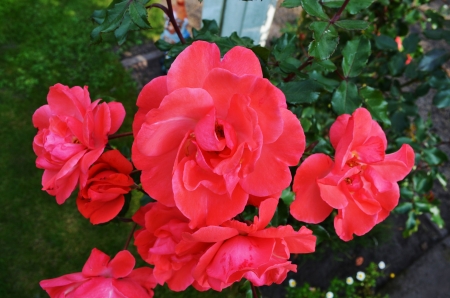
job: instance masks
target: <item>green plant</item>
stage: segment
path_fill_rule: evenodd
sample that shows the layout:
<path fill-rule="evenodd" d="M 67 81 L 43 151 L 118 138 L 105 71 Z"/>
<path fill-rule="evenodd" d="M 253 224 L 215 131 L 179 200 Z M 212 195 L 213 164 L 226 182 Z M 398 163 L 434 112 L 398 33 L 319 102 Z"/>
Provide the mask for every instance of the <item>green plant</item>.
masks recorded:
<path fill-rule="evenodd" d="M 377 283 L 377 279 L 384 276 L 384 272 L 379 270 L 379 265 L 372 262 L 366 267 L 364 271 L 358 271 L 354 277 L 347 277 L 345 280 L 337 278 L 333 278 L 328 288 L 323 290 L 322 289 L 313 287 L 307 283 L 306 283 L 296 288 L 296 281 L 290 281 L 290 285 L 286 289 L 288 298 L 335 298 L 345 297 L 346 298 L 387 298 L 388 296 L 382 296 L 375 291 Z M 385 264 L 380 262 L 380 264 Z"/>

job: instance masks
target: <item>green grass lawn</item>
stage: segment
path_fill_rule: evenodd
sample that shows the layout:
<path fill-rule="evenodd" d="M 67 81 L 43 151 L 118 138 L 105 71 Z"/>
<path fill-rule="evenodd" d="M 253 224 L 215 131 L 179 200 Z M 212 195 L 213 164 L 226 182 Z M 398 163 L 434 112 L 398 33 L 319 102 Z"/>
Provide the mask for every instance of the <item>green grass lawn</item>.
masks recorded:
<path fill-rule="evenodd" d="M 106 7 L 110 0 L 79 0 L 75 1 L 45 0 L 1 0 L 0 5 L 0 149 L 0 242 L 0 297 L 49 297 L 38 285 L 40 280 L 80 271 L 92 248 L 96 247 L 111 255 L 122 249 L 132 224 L 113 224 L 93 226 L 78 213 L 73 197 L 61 206 L 57 205 L 55 199 L 42 191 L 40 182 L 43 171 L 35 167 L 35 155 L 32 149 L 32 140 L 36 133 L 31 121 L 32 115 L 37 108 L 46 103 L 48 88 L 58 82 L 70 86 L 88 84 L 92 99 L 100 98 L 115 99 L 125 104 L 129 120 L 121 131 L 129 131 L 137 95 L 136 85 L 120 63 L 117 54 L 112 53 L 112 43 L 90 46 L 89 34 L 93 27 L 89 17 L 93 10 Z"/>

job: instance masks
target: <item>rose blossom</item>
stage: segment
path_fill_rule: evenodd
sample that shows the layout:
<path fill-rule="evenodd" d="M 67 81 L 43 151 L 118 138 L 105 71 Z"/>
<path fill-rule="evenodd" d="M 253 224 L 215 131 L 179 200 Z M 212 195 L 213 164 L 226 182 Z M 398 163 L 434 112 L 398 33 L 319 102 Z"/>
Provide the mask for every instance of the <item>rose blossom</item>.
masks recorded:
<path fill-rule="evenodd" d="M 111 261 L 109 256 L 94 247 L 81 272 L 69 274 L 56 278 L 41 281 L 40 285 L 48 294 L 52 298 L 104 297 L 117 298 L 149 298 L 153 297 L 153 288 L 157 285 L 152 274 L 152 269 L 147 267 L 138 268 L 133 270 L 135 263 L 135 259 L 129 251 L 126 250 L 120 251 Z"/>
<path fill-rule="evenodd" d="M 193 285 L 196 289 L 201 291 L 206 289 L 198 285 L 193 278 L 192 272 L 200 257 L 210 245 L 204 244 L 193 246 L 190 251 L 179 252 L 177 248 L 182 240 L 182 234 L 185 232 L 192 232 L 188 225 L 189 221 L 176 207 L 167 207 L 158 202 L 152 202 L 140 208 L 133 217 L 134 221 L 144 228 L 135 232 L 135 244 L 140 255 L 147 263 L 154 265 L 154 269 L 153 273 L 157 282 L 162 285 L 166 283 L 171 290 L 176 291 L 184 291 L 188 286 Z"/>
<path fill-rule="evenodd" d="M 198 290 L 203 291 L 211 288 L 219 291 L 244 278 L 248 279 L 255 285 L 259 286 L 282 282 L 286 278 L 288 271 L 296 271 L 296 266 L 289 261 L 290 253 L 309 253 L 315 250 L 316 237 L 312 235 L 311 231 L 304 227 L 297 232 L 290 226 L 283 226 L 265 229 L 275 213 L 278 199 L 270 198 L 261 203 L 259 209 L 260 216 L 254 218 L 254 222 L 250 225 L 234 220 L 228 221 L 219 226 L 209 226 L 196 229 L 189 228 L 189 221 L 176 207 L 167 207 L 158 202 L 148 204 L 140 209 L 133 217 L 134 221 L 144 227 L 135 233 L 135 244 L 141 257 L 147 262 L 154 265 L 154 275 L 159 284 L 167 283 L 170 290 L 181 291 L 192 285 Z"/>
<path fill-rule="evenodd" d="M 33 141 L 33 149 L 37 156 L 36 166 L 45 170 L 42 179 L 43 190 L 47 191 L 50 195 L 54 195 L 58 204 L 62 204 L 70 195 L 78 183 L 83 187 L 86 182 L 89 167 L 102 153 L 108 140 L 108 135 L 115 133 L 123 122 L 125 111 L 121 103 L 113 102 L 99 104 L 99 99 L 91 103 L 87 87 L 82 88 L 77 86 L 72 88 L 59 84 L 51 87 L 47 97 L 48 104 L 37 109 L 32 118 L 33 124 L 39 130 Z"/>
<path fill-rule="evenodd" d="M 218 292 L 243 278 L 248 279 L 255 286 L 270 285 L 274 283 L 280 284 L 284 281 L 289 271 L 296 272 L 297 266 L 289 261 L 290 253 L 310 253 L 315 251 L 316 237 L 312 235 L 312 231 L 303 226 L 299 231 L 294 231 L 291 226 L 283 226 L 266 228 L 275 213 L 278 199 L 272 198 L 262 202 L 259 207 L 259 217 L 255 216 L 251 225 L 235 220 L 228 221 L 219 226 L 210 226 L 201 228 L 191 234 L 186 233 L 182 236 L 186 240 L 178 246 L 181 252 L 184 246 L 190 247 L 195 244 L 212 244 L 201 257 L 193 272 L 193 276 L 200 285 L 206 288 L 210 287 Z"/>
<path fill-rule="evenodd" d="M 414 151 L 409 145 L 403 145 L 396 153 L 384 154 L 387 147 L 386 136 L 377 122 L 372 119 L 370 114 L 365 108 L 359 108 L 351 115 L 346 114 L 339 116 L 330 129 L 330 141 L 336 151 L 334 163 L 329 156 L 322 154 L 314 154 L 309 157 L 300 165 L 294 178 L 293 189 L 297 197 L 291 205 L 291 214 L 298 220 L 310 223 L 318 223 L 322 221 L 330 214 L 333 209 L 338 209 L 338 213 L 334 220 L 334 226 L 339 237 L 343 240 L 348 241 L 352 239 L 354 234 L 361 236 L 369 231 L 377 224 L 385 219 L 398 203 L 399 195 L 399 188 L 397 182 L 403 179 L 411 170 L 414 164 Z"/>
<path fill-rule="evenodd" d="M 259 60 L 251 50 L 238 46 L 233 48 L 221 59 L 217 45 L 197 40 L 177 57 L 167 75 L 153 80 L 144 87 L 138 98 L 137 104 L 139 108 L 133 124 L 135 139 L 132 151 L 132 158 L 136 167 L 142 171 L 141 180 L 144 190 L 153 198 L 167 206 L 176 206 L 189 219 L 191 228 L 207 225 L 219 225 L 242 212 L 248 202 L 249 196 L 262 197 L 277 195 L 290 184 L 292 178 L 289 167 L 297 164 L 304 150 L 305 138 L 300 122 L 287 108 L 284 94 L 267 80 L 263 78 Z"/>
<path fill-rule="evenodd" d="M 88 172 L 88 179 L 85 186 L 80 189 L 77 199 L 77 205 L 80 212 L 85 218 L 89 218 L 92 224 L 98 224 L 107 222 L 114 218 L 121 210 L 125 202 L 124 195 L 128 193 L 134 183 L 133 179 L 129 176 L 133 169 L 132 164 L 117 150 L 111 150 L 102 154 L 99 158 L 90 168 Z"/>

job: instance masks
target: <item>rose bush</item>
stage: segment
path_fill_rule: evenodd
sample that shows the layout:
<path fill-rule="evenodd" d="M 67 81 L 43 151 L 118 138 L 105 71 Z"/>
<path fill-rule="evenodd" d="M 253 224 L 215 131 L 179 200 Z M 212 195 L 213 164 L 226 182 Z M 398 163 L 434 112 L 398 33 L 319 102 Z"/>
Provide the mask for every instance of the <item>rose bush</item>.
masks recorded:
<path fill-rule="evenodd" d="M 75 87 L 70 88 L 59 83 L 50 88 L 47 98 L 48 104 L 37 109 L 32 118 L 33 124 L 38 130 L 33 143 L 33 150 L 37 156 L 36 166 L 44 170 L 42 181 L 43 189 L 55 197 L 58 204 L 63 204 L 78 184 L 84 187 L 88 178 L 88 169 L 98 158 L 102 153 L 108 140 L 108 136 L 116 132 L 121 125 L 125 116 L 125 111 L 122 103 L 112 102 L 99 104 L 100 99 L 92 102 L 89 96 L 88 88 Z"/>
<path fill-rule="evenodd" d="M 149 298 L 153 297 L 153 289 L 156 285 L 152 273 L 152 269 L 147 267 L 133 269 L 135 265 L 135 259 L 129 251 L 126 250 L 120 251 L 111 261 L 109 256 L 94 247 L 81 272 L 69 274 L 56 278 L 41 281 L 40 285 L 48 294 L 52 298 L 61 298 L 96 297 L 101 298 L 105 297 L 116 298 Z"/>
<path fill-rule="evenodd" d="M 395 153 L 385 154 L 387 146 L 386 136 L 377 122 L 373 120 L 369 112 L 363 108 L 359 108 L 351 115 L 346 114 L 339 116 L 330 129 L 330 141 L 336 151 L 334 162 L 326 154 L 315 154 L 307 158 L 297 170 L 293 187 L 296 197 L 291 206 L 291 214 L 298 220 L 310 223 L 318 223 L 322 221 L 330 214 L 333 209 L 338 209 L 338 214 L 334 219 L 334 226 L 339 237 L 343 240 L 348 241 L 352 239 L 354 234 L 360 236 L 368 232 L 377 224 L 385 219 L 393 209 L 397 206 L 400 194 L 397 182 L 403 179 L 411 170 L 414 164 L 414 152 L 410 145 L 405 144 Z"/>
<path fill-rule="evenodd" d="M 292 182 L 289 167 L 297 164 L 305 148 L 305 137 L 299 121 L 287 108 L 284 94 L 263 77 L 259 60 L 251 50 L 241 47 L 234 47 L 221 59 L 219 49 L 215 44 L 197 41 L 183 51 L 176 59 L 167 75 L 153 80 L 143 88 L 137 100 L 138 110 L 133 125 L 135 139 L 132 150 L 132 159 L 136 167 L 142 171 L 141 180 L 144 189 L 150 196 L 166 206 L 176 206 L 190 221 L 191 228 L 207 225 L 219 225 L 242 212 L 247 203 L 250 195 L 256 197 L 277 196 Z"/>
<path fill-rule="evenodd" d="M 80 189 L 76 202 L 78 209 L 83 216 L 89 219 L 92 224 L 98 224 L 107 222 L 113 219 L 121 210 L 125 202 L 124 195 L 130 192 L 131 188 L 134 184 L 134 180 L 129 176 L 133 169 L 132 164 L 117 150 L 111 150 L 102 154 L 99 158 L 90 168 L 88 172 L 88 179 L 84 187 Z"/>

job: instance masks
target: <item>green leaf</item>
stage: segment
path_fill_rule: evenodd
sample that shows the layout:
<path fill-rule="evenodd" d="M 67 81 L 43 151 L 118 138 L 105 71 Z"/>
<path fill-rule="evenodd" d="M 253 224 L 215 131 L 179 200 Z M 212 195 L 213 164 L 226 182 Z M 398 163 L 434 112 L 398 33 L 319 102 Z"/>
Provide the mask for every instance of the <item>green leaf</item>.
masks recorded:
<path fill-rule="evenodd" d="M 125 14 L 125 15 L 120 25 L 114 32 L 114 34 L 116 38 L 119 45 L 122 45 L 126 40 L 127 35 L 129 31 L 135 30 L 139 29 L 138 28 L 132 21 L 129 14 Z"/>
<path fill-rule="evenodd" d="M 397 50 L 398 48 L 398 46 L 394 39 L 388 36 L 385 35 L 375 36 L 375 46 L 381 50 Z"/>
<path fill-rule="evenodd" d="M 322 19 L 329 20 L 329 18 L 325 12 L 323 10 L 321 5 L 320 5 L 318 0 L 301 0 L 301 3 L 303 8 L 308 14 Z"/>
<path fill-rule="evenodd" d="M 289 82 L 279 87 L 282 90 L 286 97 L 286 101 L 293 104 L 306 103 L 312 103 L 318 99 L 321 89 L 322 91 L 322 86 L 318 83 L 312 80 L 304 80 L 302 81 Z"/>
<path fill-rule="evenodd" d="M 364 100 L 364 104 L 365 103 L 369 111 L 375 120 L 381 121 L 389 126 L 391 123 L 387 115 L 387 109 L 388 105 L 386 101 L 383 96 L 382 92 L 371 87 L 367 86 L 359 90 L 360 94 Z"/>
<path fill-rule="evenodd" d="M 344 2 L 344 0 L 323 0 L 322 3 L 324 5 L 331 8 L 340 8 Z"/>
<path fill-rule="evenodd" d="M 260 58 L 266 63 L 270 55 L 270 50 L 264 47 L 262 47 L 258 45 L 259 46 L 255 46 L 251 47 L 251 50 Z"/>
<path fill-rule="evenodd" d="M 319 72 L 314 70 L 309 73 L 309 78 L 317 82 L 322 85 L 323 89 L 324 89 L 329 92 L 333 92 L 340 83 L 339 81 L 325 77 Z"/>
<path fill-rule="evenodd" d="M 310 43 L 308 52 L 310 56 L 314 57 L 318 60 L 323 60 L 327 59 L 332 55 L 336 48 L 339 41 L 339 37 L 337 32 L 333 25 L 331 25 L 327 22 L 318 21 L 311 23 L 310 28 L 314 33 L 313 35 L 314 41 Z"/>
<path fill-rule="evenodd" d="M 398 205 L 394 210 L 395 213 L 399 214 L 403 214 L 409 212 L 413 207 L 412 203 L 408 202 L 406 202 Z"/>
<path fill-rule="evenodd" d="M 442 49 L 434 49 L 427 53 L 426 53 L 422 59 L 419 64 L 419 70 L 424 71 L 431 72 L 439 67 L 441 67 L 449 58 L 450 60 L 450 53 L 448 50 Z"/>
<path fill-rule="evenodd" d="M 413 229 L 415 227 L 416 223 L 415 216 L 414 212 L 410 211 L 408 215 L 408 218 L 406 222 L 406 229 L 409 230 Z"/>
<path fill-rule="evenodd" d="M 423 150 L 423 154 L 422 155 L 425 161 L 430 165 L 438 165 L 443 163 L 447 161 L 448 159 L 447 155 L 442 151 L 436 148 L 427 148 Z"/>
<path fill-rule="evenodd" d="M 114 31 L 114 34 L 119 44 L 121 44 L 126 40 L 127 32 L 134 30 L 139 30 L 139 28 L 150 28 L 150 24 L 148 23 L 147 14 L 145 7 L 145 1 L 141 0 L 126 0 L 115 4 L 110 8 L 101 12 L 97 10 L 92 16 L 93 20 L 97 22 L 100 25 L 93 29 L 91 33 L 91 38 L 93 42 L 97 42 L 101 41 L 101 34 Z"/>
<path fill-rule="evenodd" d="M 366 21 L 362 20 L 341 20 L 334 23 L 337 25 L 337 26 L 347 30 L 365 30 L 369 25 L 370 24 Z"/>
<path fill-rule="evenodd" d="M 331 72 L 336 70 L 337 68 L 333 62 L 331 60 L 327 59 L 325 60 L 314 60 L 313 65 L 314 66 L 316 65 L 321 68 L 320 71 L 329 71 Z"/>
<path fill-rule="evenodd" d="M 285 204 L 286 206 L 290 206 L 292 202 L 293 202 L 295 198 L 295 194 L 292 192 L 290 186 L 282 191 L 281 198 Z"/>
<path fill-rule="evenodd" d="M 147 29 L 151 28 L 149 21 L 148 23 L 148 18 L 147 11 L 144 4 L 143 4 L 139 2 L 132 2 L 130 5 L 129 9 L 129 13 L 131 17 L 131 20 L 139 27 L 143 29 Z"/>
<path fill-rule="evenodd" d="M 348 4 L 346 8 L 347 11 L 351 14 L 356 14 L 360 11 L 369 7 L 374 1 L 375 0 L 351 0 Z"/>
<path fill-rule="evenodd" d="M 351 0 L 346 7 L 345 10 L 352 14 L 357 14 L 360 10 L 368 8 L 374 1 L 375 0 Z M 331 8 L 339 8 L 343 5 L 344 1 L 342 0 L 323 0 L 322 3 L 324 5 Z"/>
<path fill-rule="evenodd" d="M 443 39 L 447 41 L 448 42 L 450 42 L 450 31 L 439 28 L 434 30 L 428 29 L 423 32 L 426 37 L 433 40 L 438 40 Z"/>
<path fill-rule="evenodd" d="M 358 94 L 358 90 L 356 85 L 352 82 L 342 81 L 337 90 L 334 92 L 331 103 L 334 111 L 339 115 L 346 113 L 346 114 L 350 114 L 357 108 L 361 105 L 361 100 Z"/>
<path fill-rule="evenodd" d="M 431 219 L 438 227 L 442 229 L 443 228 L 445 223 L 442 218 L 440 214 L 440 211 L 438 207 L 436 206 L 434 206 L 430 208 L 430 212 L 432 215 Z"/>
<path fill-rule="evenodd" d="M 402 74 L 405 67 L 406 57 L 404 54 L 400 53 L 399 53 L 391 57 L 388 63 L 388 68 L 391 75 L 394 76 L 394 77 L 399 75 Z"/>
<path fill-rule="evenodd" d="M 104 19 L 105 19 L 107 14 L 106 10 L 102 9 L 103 10 L 95 10 L 92 15 L 91 18 L 98 24 L 99 24 L 103 23 Z"/>
<path fill-rule="evenodd" d="M 323 226 L 319 225 L 310 225 L 309 227 L 312 231 L 314 236 L 315 235 L 317 238 L 317 244 L 325 240 L 330 239 L 330 235 L 326 229 Z"/>
<path fill-rule="evenodd" d="M 371 51 L 371 45 L 369 40 L 363 37 L 358 37 L 358 38 L 348 41 L 342 52 L 344 57 L 342 61 L 342 65 L 343 71 L 345 77 L 355 77 L 359 75 L 365 66 L 370 55 Z"/>
<path fill-rule="evenodd" d="M 402 234 L 405 237 L 411 236 L 413 233 L 417 232 L 419 223 L 420 223 L 418 219 L 416 219 L 415 214 L 413 210 L 409 211 L 407 220 L 405 224 L 405 229 Z"/>
<path fill-rule="evenodd" d="M 444 189 L 445 190 L 447 190 L 446 185 L 447 187 L 447 181 L 446 177 L 441 173 L 439 171 L 436 175 L 436 177 Z"/>
<path fill-rule="evenodd" d="M 302 128 L 303 128 L 304 132 L 308 132 L 312 125 L 312 122 L 309 120 L 305 118 L 301 118 L 300 120 Z"/>
<path fill-rule="evenodd" d="M 294 8 L 300 6 L 301 6 L 301 0 L 286 0 L 280 5 L 283 7 L 290 8 Z"/>
<path fill-rule="evenodd" d="M 433 185 L 433 181 L 432 177 L 425 172 L 423 171 L 416 171 L 413 177 L 414 188 L 417 193 L 425 193 L 431 190 L 431 189 Z"/>
<path fill-rule="evenodd" d="M 409 34 L 403 41 L 403 47 L 405 52 L 408 53 L 413 53 L 416 51 L 420 38 L 418 34 Z"/>
<path fill-rule="evenodd" d="M 436 93 L 436 94 L 433 99 L 433 103 L 436 107 L 441 108 L 450 107 L 450 89 L 446 89 L 448 90 L 442 90 Z"/>

